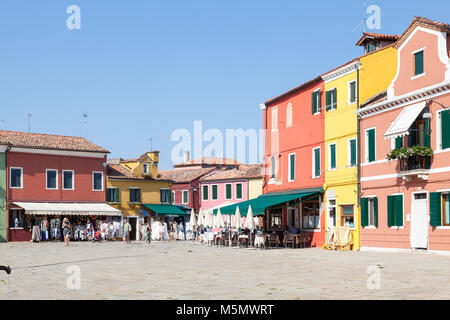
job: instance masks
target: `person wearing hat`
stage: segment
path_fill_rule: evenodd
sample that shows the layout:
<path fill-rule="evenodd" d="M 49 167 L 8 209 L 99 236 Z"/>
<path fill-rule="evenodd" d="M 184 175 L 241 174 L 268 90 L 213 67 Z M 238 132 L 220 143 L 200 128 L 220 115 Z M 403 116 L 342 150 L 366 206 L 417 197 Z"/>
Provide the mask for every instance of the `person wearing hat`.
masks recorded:
<path fill-rule="evenodd" d="M 63 234 L 66 247 L 67 246 L 69 246 L 70 234 L 71 226 L 69 221 L 67 217 L 66 216 L 63 220 L 62 228 L 63 230 Z"/>

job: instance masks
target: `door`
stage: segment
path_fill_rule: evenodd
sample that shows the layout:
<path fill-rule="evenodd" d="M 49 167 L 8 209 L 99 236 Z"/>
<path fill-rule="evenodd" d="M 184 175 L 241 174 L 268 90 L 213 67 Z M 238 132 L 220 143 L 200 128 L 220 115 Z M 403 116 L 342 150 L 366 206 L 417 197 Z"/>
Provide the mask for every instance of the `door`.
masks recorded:
<path fill-rule="evenodd" d="M 428 249 L 428 221 L 427 216 L 428 200 L 427 193 L 415 193 L 412 195 L 411 214 L 411 231 L 410 235 L 411 247 L 413 248 Z"/>
<path fill-rule="evenodd" d="M 128 222 L 129 222 L 131 226 L 131 230 L 132 230 L 130 233 L 130 240 L 136 240 L 137 231 L 137 217 L 128 217 Z"/>

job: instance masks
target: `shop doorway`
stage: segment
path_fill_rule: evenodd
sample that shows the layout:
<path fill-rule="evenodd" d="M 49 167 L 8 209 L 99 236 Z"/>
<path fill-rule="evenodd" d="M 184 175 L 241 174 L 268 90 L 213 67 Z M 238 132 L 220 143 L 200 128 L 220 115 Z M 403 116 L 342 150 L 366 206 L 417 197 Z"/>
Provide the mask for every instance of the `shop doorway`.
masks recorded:
<path fill-rule="evenodd" d="M 137 231 L 138 233 L 137 226 L 137 221 L 138 217 L 130 216 L 126 218 L 128 219 L 128 221 L 131 226 L 130 240 L 135 241 L 136 239 Z"/>
<path fill-rule="evenodd" d="M 427 217 L 428 199 L 428 193 L 412 193 L 411 216 L 411 229 L 410 238 L 411 248 L 428 249 L 428 221 Z"/>

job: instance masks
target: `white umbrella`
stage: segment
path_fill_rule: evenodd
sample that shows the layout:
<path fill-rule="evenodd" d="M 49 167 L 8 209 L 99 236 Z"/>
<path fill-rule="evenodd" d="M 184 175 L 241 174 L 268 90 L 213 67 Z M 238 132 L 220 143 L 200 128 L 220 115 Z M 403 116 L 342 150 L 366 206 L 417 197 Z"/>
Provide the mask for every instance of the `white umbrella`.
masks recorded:
<path fill-rule="evenodd" d="M 208 218 L 208 222 L 207 226 L 211 228 L 215 227 L 214 226 L 214 218 L 212 214 L 213 213 L 209 211 L 207 212 Z"/>
<path fill-rule="evenodd" d="M 194 209 L 191 209 L 190 221 L 190 225 L 193 227 L 195 227 L 197 224 L 196 218 L 195 214 Z"/>
<path fill-rule="evenodd" d="M 241 215 L 240 214 L 239 208 L 237 205 L 236 210 L 236 212 L 235 213 L 233 227 L 236 229 L 241 229 L 242 227 Z"/>
<path fill-rule="evenodd" d="M 217 224 L 216 226 L 219 228 L 224 228 L 224 223 L 221 212 L 220 207 L 217 212 L 216 218 Z"/>
<path fill-rule="evenodd" d="M 251 205 L 249 205 L 248 212 L 246 218 L 245 226 L 250 230 L 250 244 L 251 242 L 251 235 L 255 228 L 255 222 L 253 218 L 253 214 L 252 212 Z"/>
<path fill-rule="evenodd" d="M 201 208 L 199 211 L 197 225 L 199 226 L 203 225 L 204 221 L 203 220 L 203 214 Z"/>

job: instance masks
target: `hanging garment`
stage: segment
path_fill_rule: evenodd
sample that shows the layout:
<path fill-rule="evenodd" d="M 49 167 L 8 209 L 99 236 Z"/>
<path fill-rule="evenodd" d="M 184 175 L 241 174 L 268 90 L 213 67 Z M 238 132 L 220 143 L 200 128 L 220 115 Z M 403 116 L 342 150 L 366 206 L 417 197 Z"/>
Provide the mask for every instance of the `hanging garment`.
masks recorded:
<path fill-rule="evenodd" d="M 39 242 L 40 240 L 40 227 L 38 226 L 33 226 L 32 233 L 32 241 L 35 242 Z"/>

